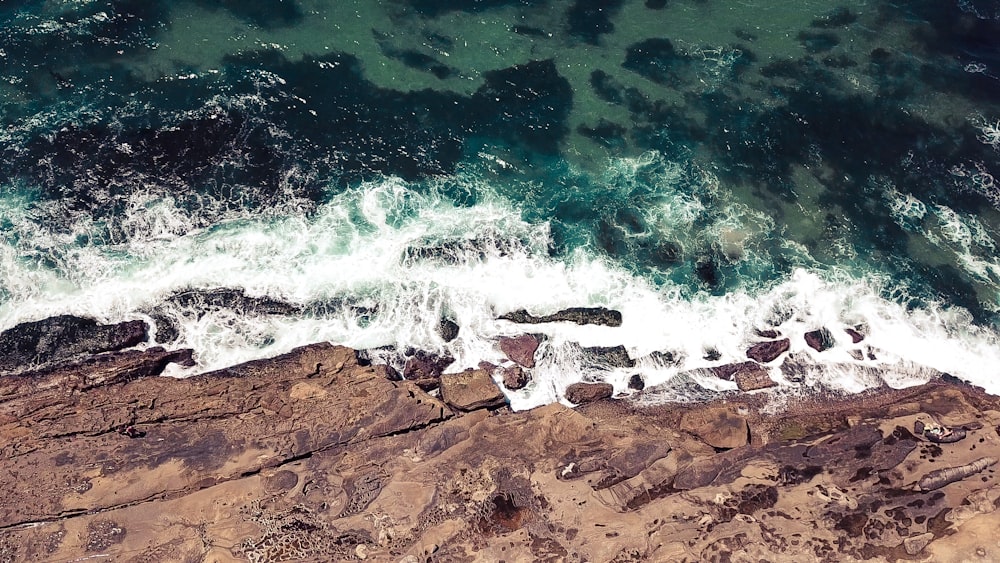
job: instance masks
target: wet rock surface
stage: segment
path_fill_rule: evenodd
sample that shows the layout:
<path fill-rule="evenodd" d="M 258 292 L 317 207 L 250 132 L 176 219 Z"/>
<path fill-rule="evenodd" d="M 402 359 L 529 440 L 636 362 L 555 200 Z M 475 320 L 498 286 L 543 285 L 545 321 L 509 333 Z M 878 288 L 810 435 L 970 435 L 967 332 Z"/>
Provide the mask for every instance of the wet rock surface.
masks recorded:
<path fill-rule="evenodd" d="M 125 349 L 146 341 L 148 328 L 144 322 L 139 320 L 113 324 L 102 324 L 93 319 L 66 315 L 61 315 L 37 321 L 22 323 L 0 333 L 0 375 L 30 371 L 85 355 Z"/>
<path fill-rule="evenodd" d="M 551 315 L 535 316 L 523 309 L 504 314 L 498 318 L 521 324 L 536 324 L 552 322 L 571 322 L 581 325 L 600 325 L 614 327 L 621 326 L 622 317 L 620 312 L 602 307 L 590 308 L 580 307 L 561 310 Z"/>
<path fill-rule="evenodd" d="M 592 402 L 611 397 L 613 393 L 613 385 L 606 383 L 573 383 L 565 391 L 565 398 L 570 402 L 576 404 L 583 404 Z"/>
<path fill-rule="evenodd" d="M 440 377 L 442 401 L 430 396 L 413 381 L 391 381 L 351 349 L 318 343 L 279 356 L 184 379 L 154 376 L 169 362 L 190 362 L 191 351 L 156 348 L 100 353 L 31 374 L 0 377 L 0 447 L 5 469 L 0 478 L 0 560 L 59 561 L 91 557 L 111 560 L 202 561 L 363 560 L 368 561 L 806 561 L 993 560 L 1000 558 L 997 463 L 1000 453 L 1000 399 L 955 381 L 940 381 L 902 390 L 882 390 L 844 397 L 792 398 L 776 413 L 765 394 L 729 395 L 702 403 L 646 405 L 624 400 L 600 400 L 571 409 L 557 403 L 525 412 L 462 407 L 488 403 L 499 390 L 491 377 L 493 366 Z"/>

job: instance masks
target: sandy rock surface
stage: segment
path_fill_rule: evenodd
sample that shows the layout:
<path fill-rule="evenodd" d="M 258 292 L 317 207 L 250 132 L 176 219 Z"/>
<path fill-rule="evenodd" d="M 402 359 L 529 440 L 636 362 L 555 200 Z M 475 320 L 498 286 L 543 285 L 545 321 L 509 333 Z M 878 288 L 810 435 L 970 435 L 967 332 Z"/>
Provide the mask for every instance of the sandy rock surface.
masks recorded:
<path fill-rule="evenodd" d="M 41 374 L 0 377 L 0 561 L 66 561 L 89 557 L 114 561 L 796 561 L 1000 561 L 997 463 L 1000 458 L 1000 400 L 958 383 L 937 382 L 905 390 L 788 403 L 780 414 L 767 414 L 765 395 L 729 395 L 726 402 L 641 408 L 610 398 L 572 409 L 556 404 L 524 412 L 452 409 L 409 381 L 390 381 L 374 366 L 360 365 L 354 350 L 318 343 L 281 356 L 183 380 L 156 376 L 127 366 L 164 361 L 163 352 L 136 352 L 112 362 L 78 363 Z"/>

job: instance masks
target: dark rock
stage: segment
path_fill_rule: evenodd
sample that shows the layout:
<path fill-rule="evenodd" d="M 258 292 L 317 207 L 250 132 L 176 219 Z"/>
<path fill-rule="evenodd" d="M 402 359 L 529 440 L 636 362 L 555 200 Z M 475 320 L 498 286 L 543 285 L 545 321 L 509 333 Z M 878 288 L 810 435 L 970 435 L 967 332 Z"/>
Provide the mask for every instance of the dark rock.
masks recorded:
<path fill-rule="evenodd" d="M 848 351 L 852 358 L 856 360 L 860 361 L 864 360 L 864 355 L 862 351 L 857 349 L 853 349 Z"/>
<path fill-rule="evenodd" d="M 470 370 L 455 374 L 441 374 L 440 381 L 441 397 L 444 402 L 456 409 L 466 411 L 496 407 L 506 404 L 505 396 L 493 380 L 489 371 L 480 369 Z"/>
<path fill-rule="evenodd" d="M 790 340 L 786 338 L 780 340 L 763 342 L 753 345 L 746 353 L 747 357 L 762 363 L 766 363 L 772 361 L 790 348 Z"/>
<path fill-rule="evenodd" d="M 640 360 L 648 360 L 654 362 L 659 365 L 664 366 L 675 365 L 679 363 L 681 359 L 681 355 L 668 351 L 665 352 L 661 351 L 654 351 L 649 354 Z"/>
<path fill-rule="evenodd" d="M 751 361 L 736 363 L 709 368 L 710 372 L 717 377 L 731 382 L 737 374 L 741 373 L 766 372 L 764 368 L 755 362 Z"/>
<path fill-rule="evenodd" d="M 242 288 L 214 288 L 210 289 L 194 289 L 178 292 L 167 298 L 167 302 L 182 308 L 190 310 L 199 316 L 206 311 L 221 310 L 225 309 L 244 314 L 291 315 L 299 313 L 303 310 L 300 306 L 266 296 L 258 297 L 247 296 Z"/>
<path fill-rule="evenodd" d="M 534 335 L 525 334 L 515 337 L 501 337 L 499 343 L 499 347 L 510 360 L 526 368 L 532 368 L 535 364 L 535 360 L 534 356 L 539 344 L 538 340 Z"/>
<path fill-rule="evenodd" d="M 645 383 L 643 377 L 639 374 L 633 374 L 630 378 L 627 385 L 629 389 L 638 390 L 642 391 L 645 387 Z"/>
<path fill-rule="evenodd" d="M 148 328 L 145 322 L 136 320 L 112 325 L 99 324 L 96 320 L 68 315 L 62 315 L 38 321 L 23 323 L 0 333 L 0 375 L 29 371 L 58 362 L 84 355 L 124 349 L 146 341 Z"/>
<path fill-rule="evenodd" d="M 715 348 L 708 348 L 705 352 L 703 359 L 710 361 L 716 361 L 721 359 L 721 353 Z"/>
<path fill-rule="evenodd" d="M 860 342 L 864 339 L 864 335 L 857 330 L 850 328 L 845 328 L 845 332 L 852 337 L 852 342 L 856 344 Z"/>
<path fill-rule="evenodd" d="M 498 318 L 521 324 L 535 324 L 551 322 L 573 322 L 579 325 L 586 325 L 590 324 L 617 327 L 622 324 L 622 317 L 620 312 L 602 307 L 589 308 L 577 307 L 562 310 L 550 315 L 535 317 L 523 309 L 507 313 Z"/>
<path fill-rule="evenodd" d="M 446 318 L 442 318 L 439 324 L 438 329 L 439 334 L 445 342 L 451 342 L 458 336 L 460 328 L 458 324 L 451 320 Z"/>
<path fill-rule="evenodd" d="M 531 378 L 529 373 L 519 366 L 503 367 L 503 380 L 505 388 L 512 390 L 517 390 L 521 389 L 527 385 Z"/>
<path fill-rule="evenodd" d="M 927 429 L 923 432 L 924 436 L 931 442 L 938 443 L 952 443 L 960 441 L 966 437 L 966 431 L 960 428 L 955 428 L 935 427 Z"/>
<path fill-rule="evenodd" d="M 829 330 L 824 327 L 820 329 L 808 332 L 804 335 L 806 343 L 815 350 L 819 352 L 822 352 L 831 348 L 834 346 L 834 342 L 833 337 Z"/>
<path fill-rule="evenodd" d="M 613 386 L 608 383 L 573 383 L 565 391 L 565 398 L 570 402 L 578 405 L 592 402 L 611 397 L 613 393 Z"/>
<path fill-rule="evenodd" d="M 173 317 L 157 309 L 149 314 L 154 323 L 155 327 L 155 342 L 162 344 L 169 344 L 175 342 L 180 336 L 180 327 Z"/>
<path fill-rule="evenodd" d="M 778 331 L 771 329 L 754 329 L 757 336 L 764 338 L 776 339 L 781 335 Z"/>
<path fill-rule="evenodd" d="M 582 348 L 592 363 L 598 367 L 607 368 L 611 368 L 634 367 L 635 361 L 630 358 L 624 346 L 621 345 L 613 347 L 592 347 Z"/>
<path fill-rule="evenodd" d="M 413 380 L 421 389 L 428 390 L 438 387 L 441 374 L 450 364 L 454 362 L 454 358 L 447 356 L 443 356 L 423 351 L 414 351 L 407 359 L 404 367 L 403 376 L 406 380 Z"/>
<path fill-rule="evenodd" d="M 810 27 L 822 29 L 828 29 L 836 27 L 842 27 L 847 26 L 857 21 L 857 15 L 844 6 L 840 6 L 828 13 L 811 21 Z"/>

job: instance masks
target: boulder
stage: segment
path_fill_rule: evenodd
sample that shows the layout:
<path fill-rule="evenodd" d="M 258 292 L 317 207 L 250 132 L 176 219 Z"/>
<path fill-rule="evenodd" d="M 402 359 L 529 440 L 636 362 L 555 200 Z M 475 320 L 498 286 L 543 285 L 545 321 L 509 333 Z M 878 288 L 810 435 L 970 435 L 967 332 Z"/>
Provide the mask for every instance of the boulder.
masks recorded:
<path fill-rule="evenodd" d="M 466 411 L 503 406 L 506 402 L 505 396 L 493 380 L 489 371 L 480 369 L 470 369 L 460 373 L 440 375 L 441 398 L 447 404 L 458 410 Z"/>
<path fill-rule="evenodd" d="M 589 324 L 616 327 L 620 326 L 622 322 L 621 312 L 601 307 L 591 308 L 577 307 L 562 310 L 550 315 L 535 317 L 523 309 L 507 313 L 498 318 L 521 324 L 535 324 L 553 322 L 573 322 L 580 325 L 585 325 Z"/>
<path fill-rule="evenodd" d="M 193 310 L 200 314 L 202 311 L 227 309 L 246 314 L 251 313 L 275 315 L 293 315 L 303 311 L 300 306 L 267 296 L 255 297 L 246 295 L 244 290 L 240 288 L 212 288 L 210 289 L 193 289 L 175 293 L 167 298 L 167 302 L 180 307 Z"/>
<path fill-rule="evenodd" d="M 634 390 L 643 390 L 645 387 L 645 383 L 643 377 L 639 374 L 633 374 L 630 378 L 627 385 L 628 388 Z"/>
<path fill-rule="evenodd" d="M 499 346 L 502 352 L 512 361 L 526 368 L 532 368 L 535 364 L 535 360 L 534 356 L 539 344 L 538 340 L 534 335 L 525 334 L 515 337 L 500 337 Z"/>
<path fill-rule="evenodd" d="M 860 342 L 864 339 L 864 335 L 857 330 L 852 328 L 846 328 L 845 331 L 852 338 L 852 342 L 856 344 Z"/>
<path fill-rule="evenodd" d="M 749 441 L 749 427 L 745 418 L 734 413 L 728 407 L 715 407 L 689 412 L 683 415 L 680 422 L 681 429 L 697 436 L 710 446 L 720 449 L 730 449 L 746 445 Z"/>
<path fill-rule="evenodd" d="M 790 348 L 790 340 L 786 338 L 784 339 L 757 343 L 748 349 L 746 353 L 747 357 L 761 363 L 767 363 L 772 361 Z"/>
<path fill-rule="evenodd" d="M 504 386 L 508 389 L 513 390 L 518 390 L 524 388 L 530 380 L 530 374 L 521 367 L 521 366 L 502 367 L 502 374 Z"/>
<path fill-rule="evenodd" d="M 755 333 L 760 337 L 765 338 L 774 339 L 778 338 L 781 334 L 777 331 L 772 329 L 755 329 Z"/>
<path fill-rule="evenodd" d="M 120 350 L 134 346 L 148 339 L 146 322 L 138 320 L 109 325 L 100 324 L 95 319 L 64 315 L 23 323 L 0 333 L 0 375 L 29 371 L 84 355 Z"/>
<path fill-rule="evenodd" d="M 812 348 L 818 352 L 823 352 L 833 347 L 835 343 L 832 335 L 829 330 L 825 328 L 823 328 L 808 332 L 804 336 L 806 343 Z"/>
<path fill-rule="evenodd" d="M 458 336 L 460 328 L 458 324 L 451 320 L 446 318 L 441 318 L 438 328 L 439 334 L 445 342 L 451 342 Z"/>
<path fill-rule="evenodd" d="M 613 393 L 613 387 L 610 383 L 575 383 L 570 385 L 565 392 L 565 398 L 570 402 L 578 405 L 592 402 L 611 397 Z"/>

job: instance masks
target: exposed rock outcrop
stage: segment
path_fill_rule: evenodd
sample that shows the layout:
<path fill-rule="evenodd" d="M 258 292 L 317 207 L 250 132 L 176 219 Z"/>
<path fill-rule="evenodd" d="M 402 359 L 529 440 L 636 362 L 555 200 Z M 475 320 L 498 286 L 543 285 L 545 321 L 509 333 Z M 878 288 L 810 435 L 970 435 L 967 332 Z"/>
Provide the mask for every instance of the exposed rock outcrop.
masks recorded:
<path fill-rule="evenodd" d="M 613 386 L 608 383 L 573 383 L 565 391 L 565 398 L 570 402 L 576 404 L 583 404 L 592 402 L 611 397 L 613 393 Z"/>
<path fill-rule="evenodd" d="M 0 499 L 0 561 L 114 560 L 177 561 L 363 560 L 381 562 L 505 560 L 716 561 L 739 556 L 752 561 L 891 561 L 918 556 L 930 560 L 992 560 L 1000 554 L 991 532 L 1000 526 L 1000 486 L 994 463 L 1000 456 L 1000 399 L 958 382 L 936 382 L 903 390 L 882 389 L 842 398 L 790 399 L 777 414 L 762 395 L 733 394 L 704 404 L 679 403 L 642 407 L 623 401 L 598 401 L 570 409 L 558 403 L 523 412 L 451 409 L 410 381 L 390 381 L 347 348 L 318 343 L 279 356 L 184 379 L 150 376 L 169 361 L 188 362 L 191 351 L 129 350 L 99 354 L 26 375 L 0 377 Z M 466 379 L 465 392 L 491 378 L 485 369 L 442 376 L 442 397 L 459 405 L 451 383 Z M 966 433 L 960 441 L 935 443 L 928 438 L 931 430 Z"/>
<path fill-rule="evenodd" d="M 37 321 L 22 323 L 0 333 L 0 375 L 26 372 L 54 365 L 58 363 L 85 355 L 125 349 L 147 341 L 147 325 L 139 320 L 107 325 L 99 323 L 94 319 L 65 315 L 61 315 Z"/>
<path fill-rule="evenodd" d="M 616 327 L 620 326 L 622 322 L 622 317 L 620 312 L 602 307 L 591 308 L 583 307 L 576 307 L 558 311 L 554 314 L 537 317 L 532 315 L 523 309 L 504 314 L 498 318 L 521 324 L 535 324 L 553 322 L 571 322 L 581 325 L 589 324 Z"/>

